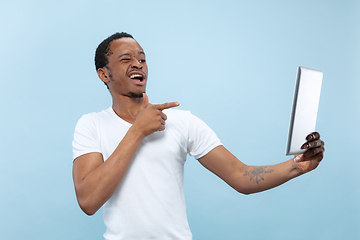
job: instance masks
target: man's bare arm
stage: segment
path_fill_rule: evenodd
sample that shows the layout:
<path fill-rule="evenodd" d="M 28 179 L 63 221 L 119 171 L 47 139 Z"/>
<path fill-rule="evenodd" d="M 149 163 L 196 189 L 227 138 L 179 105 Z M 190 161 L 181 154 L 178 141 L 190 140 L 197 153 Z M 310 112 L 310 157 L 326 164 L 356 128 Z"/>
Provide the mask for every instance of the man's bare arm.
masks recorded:
<path fill-rule="evenodd" d="M 89 215 L 93 215 L 112 195 L 121 181 L 126 172 L 131 161 L 136 151 L 140 144 L 142 139 L 141 135 L 136 133 L 129 129 L 127 134 L 110 157 L 104 162 L 103 158 L 101 153 L 91 153 L 83 155 L 75 159 L 73 165 L 73 177 L 76 194 L 79 205 L 84 212 Z"/>
<path fill-rule="evenodd" d="M 161 131 L 165 129 L 166 115 L 161 111 L 165 109 L 178 106 L 179 104 L 175 102 L 156 105 L 149 104 L 146 94 L 144 94 L 145 98 L 134 123 L 110 157 L 105 162 L 101 153 L 89 153 L 81 156 L 75 159 L 73 165 L 73 177 L 76 194 L 81 209 L 88 215 L 93 215 L 113 194 L 120 183 L 128 168 L 143 138 L 157 131 Z"/>
<path fill-rule="evenodd" d="M 303 149 L 308 149 L 305 153 L 296 156 L 297 160 L 292 159 L 275 165 L 267 166 L 249 166 L 241 162 L 224 147 L 222 146 L 217 147 L 198 160 L 202 165 L 222 179 L 237 191 L 245 194 L 249 194 L 259 192 L 276 187 L 304 173 L 315 169 L 323 158 L 324 146 L 324 142 L 320 140 L 320 135 L 317 133 L 313 133 L 313 135 L 308 137 L 308 142 L 303 145 Z"/>

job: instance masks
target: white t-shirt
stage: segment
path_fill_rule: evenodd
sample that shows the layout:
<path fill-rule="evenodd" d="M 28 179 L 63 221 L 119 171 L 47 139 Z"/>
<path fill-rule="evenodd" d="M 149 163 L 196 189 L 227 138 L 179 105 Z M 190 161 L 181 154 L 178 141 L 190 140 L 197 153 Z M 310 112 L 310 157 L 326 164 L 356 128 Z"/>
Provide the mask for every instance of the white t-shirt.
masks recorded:
<path fill-rule="evenodd" d="M 123 239 L 130 240 L 135 239 L 188 240 L 193 238 L 187 221 L 184 193 L 183 175 L 187 153 L 197 159 L 205 155 L 221 143 L 214 132 L 201 120 L 187 111 L 168 109 L 163 111 L 167 116 L 166 127 L 164 131 L 154 133 L 143 139 L 124 177 L 111 198 L 103 205 L 104 221 L 107 229 L 104 235 L 106 239 Z M 131 126 L 131 124 L 118 117 L 111 107 L 98 113 L 85 114 L 78 122 L 75 129 L 73 144 L 73 159 L 90 152 L 98 152 L 102 154 L 105 161 L 112 154 Z"/>

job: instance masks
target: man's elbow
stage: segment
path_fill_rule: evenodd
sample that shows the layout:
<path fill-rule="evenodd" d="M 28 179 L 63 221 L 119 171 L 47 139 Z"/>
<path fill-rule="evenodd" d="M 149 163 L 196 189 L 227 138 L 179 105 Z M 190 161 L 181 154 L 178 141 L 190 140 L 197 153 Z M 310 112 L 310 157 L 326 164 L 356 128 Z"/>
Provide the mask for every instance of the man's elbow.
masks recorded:
<path fill-rule="evenodd" d="M 98 211 L 90 208 L 81 207 L 80 205 L 80 207 L 85 214 L 89 216 L 95 215 L 94 214 Z"/>
<path fill-rule="evenodd" d="M 247 188 L 242 186 L 238 186 L 233 188 L 235 189 L 235 190 L 240 193 L 245 195 L 249 195 L 257 192 L 253 190 L 255 189 L 249 188 Z"/>
<path fill-rule="evenodd" d="M 90 202 L 84 201 L 82 201 L 78 200 L 79 206 L 84 213 L 89 216 L 91 216 L 95 214 L 98 210 L 99 208 Z"/>
<path fill-rule="evenodd" d="M 242 190 L 235 190 L 238 192 L 245 195 L 249 195 L 254 193 L 256 193 L 248 190 L 240 189 Z"/>

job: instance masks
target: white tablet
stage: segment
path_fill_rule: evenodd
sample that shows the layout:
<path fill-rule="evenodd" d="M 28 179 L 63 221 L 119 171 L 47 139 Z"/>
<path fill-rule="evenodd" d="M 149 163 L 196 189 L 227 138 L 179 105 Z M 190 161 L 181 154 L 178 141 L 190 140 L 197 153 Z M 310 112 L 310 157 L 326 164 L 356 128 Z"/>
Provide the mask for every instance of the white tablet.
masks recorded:
<path fill-rule="evenodd" d="M 298 67 L 294 93 L 293 103 L 290 122 L 289 129 L 286 151 L 286 155 L 291 155 L 304 153 L 306 150 L 300 148 L 306 141 L 306 136 L 311 133 L 315 131 L 316 122 L 319 102 L 322 82 L 323 74 L 321 71 L 319 71 L 302 67 Z"/>

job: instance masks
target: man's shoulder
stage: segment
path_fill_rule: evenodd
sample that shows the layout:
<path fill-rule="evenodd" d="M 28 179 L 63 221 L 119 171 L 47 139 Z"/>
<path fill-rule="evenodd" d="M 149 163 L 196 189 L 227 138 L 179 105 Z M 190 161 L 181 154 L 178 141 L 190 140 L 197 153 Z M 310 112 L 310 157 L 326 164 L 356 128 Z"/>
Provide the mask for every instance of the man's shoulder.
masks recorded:
<path fill-rule="evenodd" d="M 80 119 L 78 121 L 78 125 L 79 123 L 89 125 L 87 124 L 92 124 L 96 122 L 98 122 L 99 119 L 104 118 L 109 118 L 111 115 L 111 106 L 110 108 L 103 110 L 99 112 L 92 112 L 82 115 Z"/>
<path fill-rule="evenodd" d="M 167 115 L 167 121 L 186 121 L 190 120 L 191 116 L 193 116 L 193 115 L 190 111 L 186 110 L 176 109 L 167 109 L 162 111 Z"/>
<path fill-rule="evenodd" d="M 177 109 L 169 108 L 171 109 L 167 109 L 163 110 L 164 113 L 168 115 L 171 114 L 169 115 L 174 115 L 185 116 L 191 114 L 190 111 L 186 110 Z"/>
<path fill-rule="evenodd" d="M 174 126 L 175 124 L 176 128 L 188 129 L 191 125 L 196 126 L 204 124 L 203 121 L 189 111 L 188 110 L 172 109 L 165 109 L 167 110 L 163 110 L 163 111 L 167 116 L 166 124 L 169 125 Z"/>
<path fill-rule="evenodd" d="M 79 119 L 83 118 L 87 119 L 91 119 L 100 117 L 104 117 L 110 115 L 111 113 L 111 107 L 108 108 L 103 110 L 99 112 L 92 112 L 82 115 L 83 116 Z"/>

